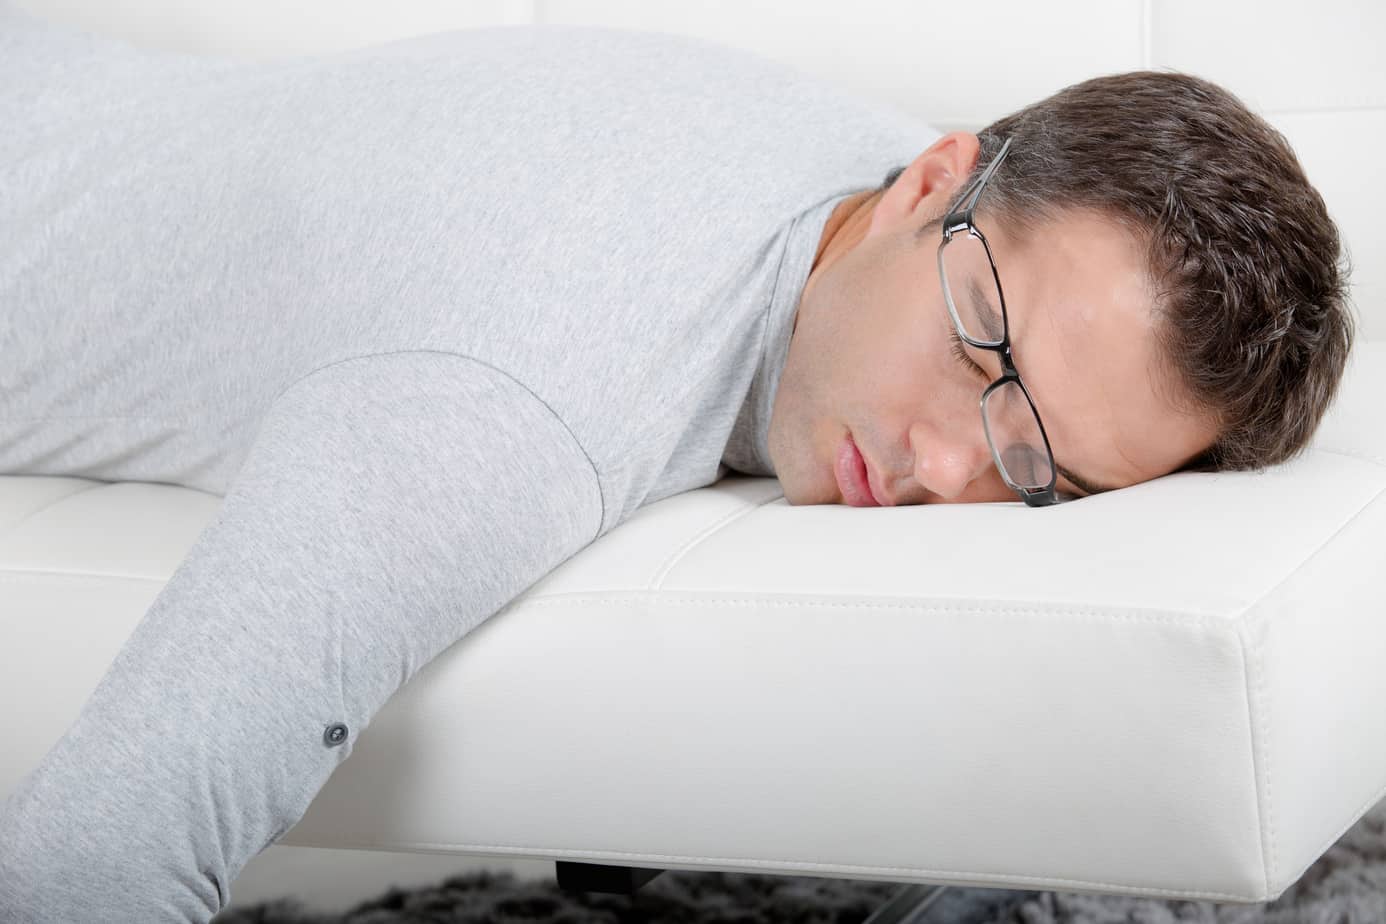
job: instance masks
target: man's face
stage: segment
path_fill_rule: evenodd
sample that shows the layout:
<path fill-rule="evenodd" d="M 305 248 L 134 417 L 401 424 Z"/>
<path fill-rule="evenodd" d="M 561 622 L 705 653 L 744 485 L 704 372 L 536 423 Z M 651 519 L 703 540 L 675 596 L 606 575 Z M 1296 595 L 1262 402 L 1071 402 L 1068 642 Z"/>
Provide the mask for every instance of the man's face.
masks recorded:
<path fill-rule="evenodd" d="M 966 367 L 956 358 L 935 256 L 942 235 L 913 242 L 915 230 L 942 214 L 977 160 L 976 135 L 952 132 L 927 149 L 882 196 L 849 200 L 825 230 L 821 252 L 801 297 L 769 428 L 769 453 L 789 504 L 852 503 L 839 485 L 834 464 L 848 435 L 863 456 L 874 493 L 887 505 L 1019 500 L 994 466 L 978 405 L 984 388 L 1001 375 L 998 353 L 966 346 L 965 351 L 985 372 Z M 1213 422 L 1182 415 L 1157 391 L 1152 319 L 1153 300 L 1140 251 L 1127 233 L 1094 213 L 1069 214 L 1022 241 L 988 215 L 984 191 L 974 221 L 991 246 L 1004 295 L 1015 364 L 1039 412 L 1058 466 L 1105 487 L 1126 487 L 1172 472 L 1211 444 L 1217 433 Z M 1087 493 L 1061 475 L 1055 490 L 1078 497 Z"/>

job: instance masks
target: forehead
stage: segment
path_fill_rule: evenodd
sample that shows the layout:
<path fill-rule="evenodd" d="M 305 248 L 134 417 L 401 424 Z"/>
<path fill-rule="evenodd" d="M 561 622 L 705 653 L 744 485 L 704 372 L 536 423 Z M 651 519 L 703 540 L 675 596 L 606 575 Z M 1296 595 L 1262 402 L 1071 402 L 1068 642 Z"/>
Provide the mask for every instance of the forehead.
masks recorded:
<path fill-rule="evenodd" d="M 1038 408 L 1058 464 L 1106 484 L 1137 484 L 1173 470 L 1208 445 L 1216 433 L 1207 423 L 1188 417 L 1169 405 L 1160 388 L 1155 336 L 1155 299 L 1140 242 L 1120 224 L 1091 212 L 1069 212 L 1023 236 L 1008 234 L 1004 226 L 979 215 L 977 222 L 991 245 L 1003 289 L 1016 364 Z"/>

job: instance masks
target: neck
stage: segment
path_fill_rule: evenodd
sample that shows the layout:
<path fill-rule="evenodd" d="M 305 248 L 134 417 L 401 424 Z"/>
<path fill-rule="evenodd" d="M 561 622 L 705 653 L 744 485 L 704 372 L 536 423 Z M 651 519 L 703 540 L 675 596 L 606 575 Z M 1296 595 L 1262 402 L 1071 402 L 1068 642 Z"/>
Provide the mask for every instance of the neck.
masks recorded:
<path fill-rule="evenodd" d="M 836 206 L 825 224 L 805 288 L 812 284 L 819 273 L 851 249 L 864 237 L 870 225 L 872 213 L 883 192 L 879 190 L 867 190 L 849 197 Z"/>

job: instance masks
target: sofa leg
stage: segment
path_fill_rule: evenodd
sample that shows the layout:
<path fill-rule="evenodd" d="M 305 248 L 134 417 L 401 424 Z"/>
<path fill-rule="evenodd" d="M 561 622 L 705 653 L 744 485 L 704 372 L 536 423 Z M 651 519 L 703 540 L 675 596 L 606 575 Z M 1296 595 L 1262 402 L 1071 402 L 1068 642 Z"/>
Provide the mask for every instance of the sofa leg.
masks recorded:
<path fill-rule="evenodd" d="M 911 883 L 903 885 L 897 893 L 874 911 L 862 924 L 973 924 L 993 920 L 1007 909 L 1034 893 L 1023 890 L 980 889 Z M 561 890 L 572 893 L 591 892 L 631 895 L 664 871 L 660 869 L 565 861 L 555 861 L 558 884 Z"/>
<path fill-rule="evenodd" d="M 558 886 L 565 892 L 597 892 L 632 895 L 642 886 L 664 871 L 663 870 L 555 860 Z"/>
<path fill-rule="evenodd" d="M 1030 897 L 1040 894 L 1036 891 L 914 884 L 908 884 L 864 921 L 863 924 L 986 924 L 1006 915 L 1009 911 Z"/>
<path fill-rule="evenodd" d="M 889 900 L 874 911 L 862 924 L 925 924 L 922 917 L 949 887 L 945 886 L 920 884 L 907 884 Z"/>

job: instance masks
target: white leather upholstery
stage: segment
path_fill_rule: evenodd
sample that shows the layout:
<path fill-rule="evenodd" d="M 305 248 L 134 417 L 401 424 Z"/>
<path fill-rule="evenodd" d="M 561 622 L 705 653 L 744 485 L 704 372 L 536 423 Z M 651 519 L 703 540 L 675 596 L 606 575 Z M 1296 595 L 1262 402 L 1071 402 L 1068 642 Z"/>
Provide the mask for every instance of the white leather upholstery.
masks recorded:
<path fill-rule="evenodd" d="M 972 4 L 724 2 L 676 5 L 570 0 L 367 4 L 119 0 L 17 0 L 28 11 L 152 44 L 218 53 L 282 54 L 329 50 L 446 28 L 510 22 L 586 22 L 697 33 L 777 57 L 914 112 L 943 128 L 977 127 L 1062 85 L 1100 73 L 1153 65 L 1186 69 L 1228 84 L 1286 132 L 1345 232 L 1354 257 L 1362 337 L 1341 398 L 1303 459 L 1264 474 L 1182 475 L 1047 510 L 1014 504 L 863 509 L 787 506 L 775 480 L 738 477 L 652 505 L 575 557 L 418 673 L 362 734 L 356 750 L 281 844 L 521 856 L 668 868 L 704 868 L 1238 901 L 1273 900 L 1386 792 L 1386 611 L 1386 414 L 1386 334 L 1386 180 L 1375 159 L 1386 134 L 1386 13 L 1380 5 L 1331 0 L 1314 5 L 1142 0 Z M 220 502 L 216 496 L 166 485 L 0 476 L 0 736 L 0 798 L 59 737 Z M 964 68 L 962 48 L 980 49 L 984 70 Z"/>
<path fill-rule="evenodd" d="M 1386 647 L 1386 439 L 1377 402 L 1386 387 L 1386 343 L 1369 343 L 1356 354 L 1341 401 L 1304 458 L 1262 474 L 1183 474 L 1054 508 L 1034 510 L 1017 503 L 867 509 L 788 506 L 774 480 L 739 476 L 653 504 L 567 562 L 426 667 L 386 705 L 283 844 L 505 855 L 684 869 L 703 868 L 1237 901 L 1273 900 L 1384 793 L 1386 678 L 1378 667 Z M 175 486 L 0 475 L 0 702 L 0 793 L 6 793 L 59 737 L 217 504 L 216 497 Z"/>

